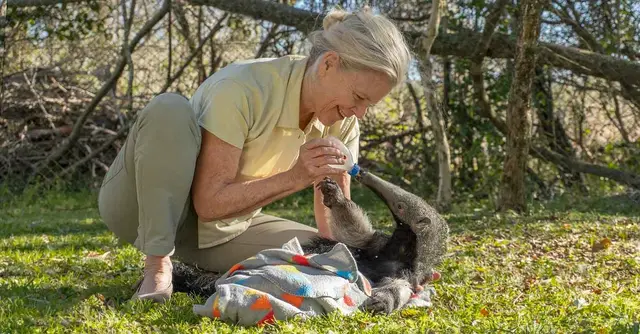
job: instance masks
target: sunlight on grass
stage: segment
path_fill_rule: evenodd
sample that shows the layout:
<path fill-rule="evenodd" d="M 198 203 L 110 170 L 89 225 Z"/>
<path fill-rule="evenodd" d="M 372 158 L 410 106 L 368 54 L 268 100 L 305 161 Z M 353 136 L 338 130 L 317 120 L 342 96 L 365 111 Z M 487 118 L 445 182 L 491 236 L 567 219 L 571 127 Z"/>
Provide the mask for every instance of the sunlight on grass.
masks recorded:
<path fill-rule="evenodd" d="M 297 321 L 281 322 L 269 327 L 270 332 L 304 333 L 349 332 L 401 333 L 444 332 L 494 332 L 509 331 L 533 333 L 562 332 L 637 332 L 640 315 L 640 214 L 637 204 L 616 197 L 600 199 L 562 198 L 544 206 L 536 205 L 528 215 L 497 215 L 478 204 L 459 205 L 448 217 L 452 231 L 448 256 L 440 269 L 443 278 L 434 284 L 437 292 L 433 308 L 424 310 L 406 310 L 387 317 L 358 313 L 347 318 L 336 314 L 306 322 Z M 259 328 L 243 328 L 196 316 L 192 311 L 192 304 L 205 302 L 178 292 L 166 305 L 127 301 L 133 291 L 131 285 L 138 279 L 142 269 L 141 254 L 129 245 L 121 245 L 102 224 L 97 211 L 93 194 L 55 194 L 34 199 L 18 199 L 0 211 L 0 333 L 31 332 L 186 332 L 247 333 L 260 332 Z M 264 209 L 269 213 L 311 224 L 314 219 L 311 192 L 304 193 L 275 203 Z M 356 187 L 353 198 L 365 208 L 376 226 L 390 228 L 391 218 L 383 204 L 369 193 Z"/>

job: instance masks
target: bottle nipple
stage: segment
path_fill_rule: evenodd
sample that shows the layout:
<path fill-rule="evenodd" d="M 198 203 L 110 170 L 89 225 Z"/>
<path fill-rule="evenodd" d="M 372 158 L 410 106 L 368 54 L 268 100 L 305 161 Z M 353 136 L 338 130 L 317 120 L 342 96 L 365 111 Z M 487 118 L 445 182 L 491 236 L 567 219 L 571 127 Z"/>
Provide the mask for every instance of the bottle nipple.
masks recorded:
<path fill-rule="evenodd" d="M 345 144 L 338 139 L 334 137 L 327 137 L 332 141 L 338 145 L 340 150 L 341 150 L 346 158 L 344 163 L 341 165 L 329 165 L 332 167 L 341 169 L 347 171 L 350 176 L 356 176 L 360 171 L 360 167 L 354 161 L 353 155 L 352 155 L 351 151 L 347 148 Z"/>

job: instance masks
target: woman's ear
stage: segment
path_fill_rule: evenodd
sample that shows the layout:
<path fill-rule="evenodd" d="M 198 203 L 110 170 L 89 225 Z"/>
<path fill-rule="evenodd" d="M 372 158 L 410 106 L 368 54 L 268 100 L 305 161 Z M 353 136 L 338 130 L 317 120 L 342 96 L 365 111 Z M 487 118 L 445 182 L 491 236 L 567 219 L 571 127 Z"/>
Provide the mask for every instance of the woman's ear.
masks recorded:
<path fill-rule="evenodd" d="M 319 60 L 318 66 L 317 71 L 318 69 L 318 77 L 325 77 L 329 75 L 333 74 L 339 70 L 339 65 L 340 57 L 336 52 L 332 51 L 326 51 Z"/>

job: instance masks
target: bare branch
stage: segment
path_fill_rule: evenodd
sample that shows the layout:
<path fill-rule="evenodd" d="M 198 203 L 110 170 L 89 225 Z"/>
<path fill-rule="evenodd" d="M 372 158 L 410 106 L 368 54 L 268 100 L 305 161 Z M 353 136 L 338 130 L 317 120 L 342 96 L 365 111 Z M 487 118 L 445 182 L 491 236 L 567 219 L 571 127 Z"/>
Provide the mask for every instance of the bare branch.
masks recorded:
<path fill-rule="evenodd" d="M 576 48 L 547 43 L 539 43 L 535 50 L 538 55 L 538 65 L 550 65 L 557 68 L 570 70 L 578 74 L 584 74 L 624 83 L 631 86 L 640 86 L 640 64 Z M 225 11 L 246 15 L 257 19 L 270 21 L 281 25 L 292 26 L 305 33 L 321 28 L 322 24 L 323 14 L 300 9 L 275 2 L 259 0 L 184 0 L 192 4 L 215 7 Z M 448 55 L 469 59 L 473 56 L 475 47 L 482 38 L 481 34 L 468 29 L 458 27 L 454 33 L 441 35 L 434 42 L 430 53 L 443 56 Z M 500 33 L 495 33 L 488 47 L 486 56 L 491 58 L 506 59 L 513 59 L 516 46 L 515 37 Z M 11 7 L 19 7 L 43 5 L 57 3 L 82 2 L 88 0 L 12 0 L 7 4 Z M 420 32 L 406 32 L 407 37 L 411 42 L 420 37 Z M 634 95 L 628 94 L 625 98 L 632 98 Z"/>
<path fill-rule="evenodd" d="M 172 35 L 172 28 L 173 24 L 172 19 L 172 12 L 171 7 L 168 12 L 167 24 L 168 44 L 167 49 L 168 47 L 167 72 L 167 81 L 171 80 L 172 67 L 173 43 L 172 45 L 173 40 Z"/>
<path fill-rule="evenodd" d="M 428 15 L 420 15 L 422 16 L 414 17 L 409 17 L 393 16 L 389 18 L 393 20 L 395 21 L 414 22 L 420 22 L 428 20 L 430 16 Z"/>
<path fill-rule="evenodd" d="M 200 43 L 181 67 L 164 85 L 160 92 L 162 93 L 166 91 L 176 79 L 180 77 L 184 71 L 190 64 L 196 56 L 200 54 L 202 49 L 208 40 L 210 40 L 222 27 L 223 22 L 228 18 L 229 14 L 225 14 L 216 24 L 209 33 Z"/>
<path fill-rule="evenodd" d="M 482 37 L 476 46 L 472 55 L 472 61 L 477 62 L 482 62 L 489 48 L 492 37 L 498 24 L 498 22 L 504 11 L 504 9 L 509 0 L 497 0 L 496 2 L 489 11 L 489 13 L 485 19 L 485 24 L 484 29 L 482 33 Z"/>
<path fill-rule="evenodd" d="M 490 120 L 499 131 L 503 134 L 507 134 L 507 128 L 506 123 L 495 115 L 488 101 L 484 86 L 484 80 L 481 63 L 477 62 L 471 62 L 470 73 L 472 81 L 474 97 L 476 101 L 476 110 L 478 114 Z"/>
<path fill-rule="evenodd" d="M 130 121 L 127 125 L 123 127 L 111 138 L 105 142 L 98 148 L 86 156 L 72 164 L 72 165 L 63 170 L 58 176 L 63 176 L 73 171 L 82 165 L 86 163 L 110 147 L 113 142 L 122 137 L 126 134 L 131 125 L 135 121 L 135 117 L 134 119 Z"/>
<path fill-rule="evenodd" d="M 37 103 L 41 110 L 45 119 L 47 120 L 51 128 L 54 129 L 56 128 L 52 120 L 52 116 L 51 115 L 46 109 L 44 105 L 42 97 L 38 93 L 35 89 L 33 85 L 35 82 L 35 77 L 37 73 L 34 73 L 34 77 L 32 81 L 29 80 L 26 74 L 27 73 L 23 73 L 24 79 L 32 94 L 35 96 Z"/>
<path fill-rule="evenodd" d="M 488 101 L 484 87 L 484 82 L 482 66 L 483 60 L 486 54 L 498 23 L 506 5 L 509 0 L 498 0 L 489 11 L 485 21 L 485 26 L 482 34 L 482 38 L 476 45 L 472 59 L 470 71 L 476 104 L 478 113 L 483 116 L 491 120 L 496 126 L 500 126 L 501 133 L 507 133 L 506 123 L 498 122 Z"/>
<path fill-rule="evenodd" d="M 592 51 L 604 54 L 602 46 L 598 42 L 594 36 L 588 31 L 578 22 L 579 18 L 577 17 L 574 19 L 570 17 L 568 13 L 566 7 L 561 11 L 552 6 L 548 6 L 549 10 L 557 16 L 559 17 L 562 22 L 572 27 L 573 31 L 579 36 Z"/>
<path fill-rule="evenodd" d="M 58 159 L 70 148 L 74 145 L 80 137 L 81 131 L 89 115 L 94 111 L 96 107 L 102 99 L 113 86 L 122 73 L 127 62 L 127 57 L 123 54 L 119 60 L 115 71 L 92 100 L 83 113 L 76 122 L 73 130 L 70 136 L 64 140 L 62 144 L 52 153 L 45 159 L 38 164 L 31 175 L 32 178 L 49 165 L 49 163 Z M 146 36 L 152 29 L 166 14 L 170 7 L 170 0 L 164 0 L 162 6 L 154 15 L 150 21 L 145 24 L 127 47 L 128 52 L 132 52 L 144 36 Z"/>
<path fill-rule="evenodd" d="M 292 26 L 305 33 L 322 28 L 323 15 L 320 13 L 316 13 L 275 2 L 259 0 L 186 0 L 189 2 L 196 5 L 212 6 L 225 11 L 245 15 L 255 19 L 271 21 L 278 24 Z"/>
<path fill-rule="evenodd" d="M 580 21 L 582 19 L 573 2 L 569 2 L 566 6 L 559 4 L 563 11 L 557 9 L 552 6 L 548 6 L 553 13 L 560 18 L 563 22 L 571 27 L 578 37 L 582 39 L 585 43 L 593 52 L 604 55 L 606 54 L 604 47 L 600 44 L 594 35 L 584 28 Z M 624 97 L 633 103 L 635 107 L 640 109 L 640 93 L 628 82 L 621 82 L 621 87 Z"/>
<path fill-rule="evenodd" d="M 592 164 L 566 157 L 550 150 L 539 148 L 532 148 L 546 160 L 556 164 L 564 166 L 573 171 L 590 174 L 607 178 L 622 184 L 624 184 L 640 190 L 640 175 L 635 174 L 602 166 L 600 165 Z"/>
<path fill-rule="evenodd" d="M 59 4 L 63 4 L 78 3 L 87 2 L 90 0 L 7 0 L 7 7 L 28 7 L 45 6 Z"/>
<path fill-rule="evenodd" d="M 419 98 L 415 89 L 411 83 L 412 82 L 407 82 L 406 84 L 414 103 L 418 117 L 417 117 L 419 128 L 423 132 L 426 127 L 426 123 L 425 119 L 423 115 L 421 104 Z"/>
<path fill-rule="evenodd" d="M 550 65 L 557 68 L 570 70 L 578 74 L 584 74 L 640 86 L 640 64 L 575 48 L 541 42 L 535 49 L 538 59 L 538 65 Z M 292 26 L 305 33 L 321 28 L 323 17 L 321 13 L 316 13 L 269 1 L 253 0 L 185 0 L 193 4 L 212 6 L 222 10 L 245 15 L 258 19 L 266 20 L 283 25 Z M 474 53 L 475 47 L 482 38 L 482 34 L 463 28 L 457 28 L 454 33 L 441 35 L 434 41 L 431 53 L 437 55 L 449 55 L 469 59 Z M 486 57 L 504 59 L 513 59 L 516 47 L 516 37 L 500 33 L 494 33 L 486 53 Z M 405 32 L 410 42 L 414 42 L 422 35 L 418 32 Z"/>
<path fill-rule="evenodd" d="M 277 24 L 273 24 L 273 25 L 269 30 L 269 31 L 267 35 L 262 42 L 257 52 L 256 53 L 254 58 L 259 58 L 263 56 L 266 51 L 269 44 L 275 37 L 278 29 L 281 26 Z"/>
<path fill-rule="evenodd" d="M 369 141 L 364 145 L 361 148 L 362 151 L 365 151 L 371 148 L 379 145 L 386 142 L 391 142 L 409 136 L 413 136 L 421 132 L 418 130 L 409 130 L 404 132 L 384 137 Z"/>
<path fill-rule="evenodd" d="M 136 1 L 132 0 L 129 15 L 127 15 L 126 4 L 125 0 L 122 0 L 121 4 L 123 9 L 123 19 L 125 22 L 125 27 L 123 44 L 122 49 L 127 60 L 128 70 L 128 83 L 127 90 L 126 94 L 128 99 L 128 111 L 130 115 L 133 110 L 133 91 L 134 69 L 134 65 L 131 54 L 127 46 L 129 42 L 129 37 L 135 11 Z"/>

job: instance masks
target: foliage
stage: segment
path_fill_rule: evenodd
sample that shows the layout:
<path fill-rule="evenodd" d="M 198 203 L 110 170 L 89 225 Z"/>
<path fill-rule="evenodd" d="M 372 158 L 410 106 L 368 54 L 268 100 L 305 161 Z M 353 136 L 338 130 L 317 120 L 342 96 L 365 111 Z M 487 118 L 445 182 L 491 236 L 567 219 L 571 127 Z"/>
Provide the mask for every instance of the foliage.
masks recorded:
<path fill-rule="evenodd" d="M 105 18 L 100 16 L 103 4 L 99 1 L 95 0 L 85 2 L 81 5 L 63 3 L 59 5 L 44 6 L 25 9 L 15 9 L 10 7 L 7 13 L 7 17 L 10 18 L 9 24 L 20 26 L 28 39 L 35 41 L 54 38 L 60 41 L 70 41 L 77 42 L 91 34 L 98 33 L 106 34 Z"/>
<path fill-rule="evenodd" d="M 205 78 L 231 62 L 256 57 L 276 57 L 292 53 L 305 54 L 307 46 L 304 34 L 287 26 L 232 13 L 222 22 L 225 13 L 211 6 L 198 6 L 187 2 L 173 2 L 172 14 L 163 18 L 141 42 L 132 55 L 132 62 L 87 119 L 80 139 L 61 157 L 36 173 L 36 179 L 29 178 L 39 163 L 61 144 L 94 96 L 109 79 L 122 50 L 125 27 L 121 1 L 91 1 L 40 7 L 8 8 L 7 57 L 3 71 L 3 91 L 0 95 L 0 175 L 2 186 L 29 187 L 35 179 L 45 188 L 57 182 L 67 182 L 71 190 L 78 179 L 96 188 L 122 144 L 126 131 L 105 147 L 151 98 L 165 89 L 190 96 Z M 632 100 L 638 87 L 625 88 L 618 83 L 553 68 L 543 68 L 551 90 L 551 116 L 557 119 L 563 130 L 548 136 L 536 109 L 532 110 L 534 144 L 549 148 L 564 133 L 571 150 L 570 157 L 590 163 L 640 173 L 640 102 Z M 447 59 L 434 57 L 434 77 L 440 97 L 448 92 L 448 101 L 443 101 L 446 132 L 450 143 L 454 202 L 477 198 L 494 202 L 501 177 L 505 139 L 492 122 L 480 114 L 473 93 L 469 59 L 452 56 Z M 419 134 L 418 111 L 424 111 L 427 102 L 418 88 L 417 105 L 404 84 L 383 101 L 361 121 L 361 161 L 364 166 L 428 198 L 437 193 L 438 175 L 434 141 L 428 121 L 424 132 Z M 554 0 L 545 8 L 541 40 L 634 61 L 640 57 L 640 42 L 637 36 L 640 8 L 637 0 L 614 4 L 606 1 Z M 555 197 L 569 190 L 567 170 L 533 156 L 529 162 L 528 187 L 531 199 Z M 498 119 L 504 120 L 513 64 L 512 60 L 487 58 L 483 61 L 483 78 L 488 100 Z M 486 16 L 494 2 L 481 0 L 452 0 L 447 11 L 448 32 L 462 29 L 483 32 Z M 419 31 L 425 27 L 429 4 L 421 1 L 385 1 L 375 1 L 374 10 L 396 19 L 404 31 Z M 129 41 L 158 9 L 159 1 L 136 1 Z M 338 1 L 286 2 L 302 9 L 323 12 L 335 6 L 351 10 L 361 7 L 366 1 Z M 495 31 L 513 36 L 517 33 L 518 6 L 509 4 Z M 593 194 L 618 189 L 619 185 L 607 179 L 583 174 L 582 182 Z M 419 86 L 415 62 L 407 82 Z M 97 155 L 73 169 L 74 163 L 98 150 Z M 588 43 L 590 34 L 601 48 Z M 206 39 L 218 23 L 222 28 Z M 541 99 L 539 92 L 532 92 L 535 101 Z M 193 53 L 201 43 L 200 54 Z"/>

